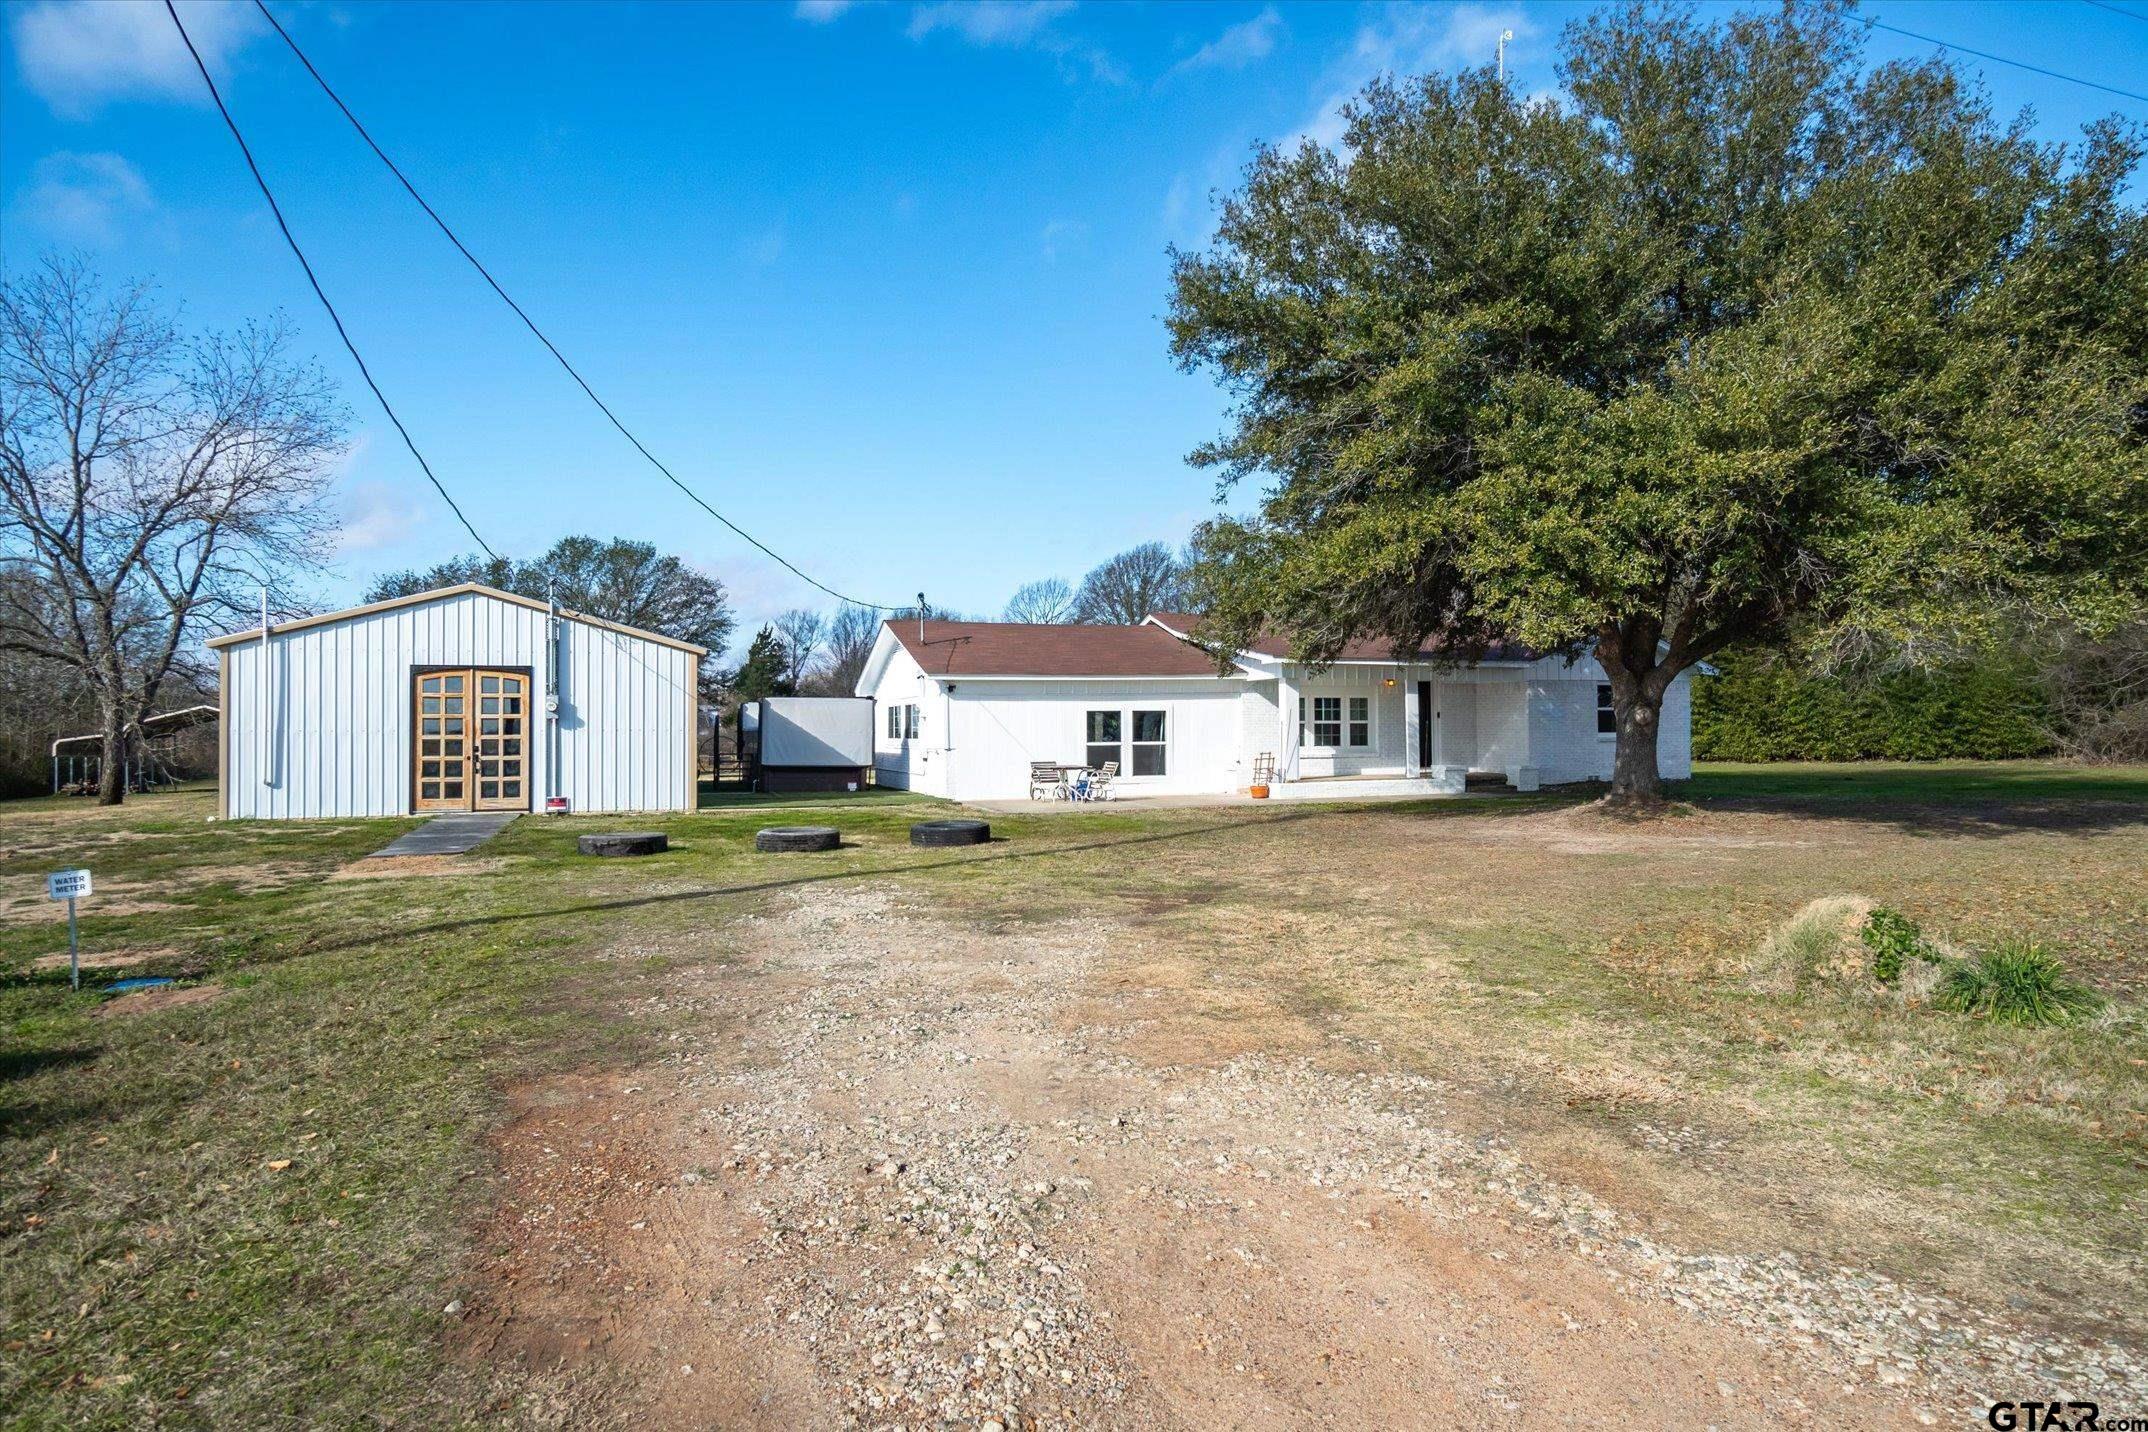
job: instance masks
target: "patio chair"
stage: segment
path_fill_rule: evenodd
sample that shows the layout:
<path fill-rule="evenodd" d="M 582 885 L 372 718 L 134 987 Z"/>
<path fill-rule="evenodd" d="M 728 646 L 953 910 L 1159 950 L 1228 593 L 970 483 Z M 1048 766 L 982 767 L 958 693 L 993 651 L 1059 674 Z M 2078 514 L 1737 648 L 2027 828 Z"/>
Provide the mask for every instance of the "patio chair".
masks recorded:
<path fill-rule="evenodd" d="M 1065 799 L 1069 795 L 1062 768 L 1055 762 L 1034 762 L 1030 762 L 1029 795 L 1030 800 Z"/>
<path fill-rule="evenodd" d="M 1085 774 L 1083 781 L 1084 798 L 1090 800 L 1115 800 L 1113 785 L 1120 765 L 1116 760 L 1105 762 L 1102 766 Z"/>

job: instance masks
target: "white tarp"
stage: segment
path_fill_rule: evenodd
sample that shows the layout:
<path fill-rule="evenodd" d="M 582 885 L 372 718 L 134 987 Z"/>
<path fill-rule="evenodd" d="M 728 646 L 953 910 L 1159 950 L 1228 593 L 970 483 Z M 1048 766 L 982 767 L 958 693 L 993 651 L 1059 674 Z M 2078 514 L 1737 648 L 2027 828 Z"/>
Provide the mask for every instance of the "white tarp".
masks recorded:
<path fill-rule="evenodd" d="M 766 767 L 851 768 L 874 765 L 873 701 L 863 697 L 769 697 L 760 702 L 760 763 Z"/>

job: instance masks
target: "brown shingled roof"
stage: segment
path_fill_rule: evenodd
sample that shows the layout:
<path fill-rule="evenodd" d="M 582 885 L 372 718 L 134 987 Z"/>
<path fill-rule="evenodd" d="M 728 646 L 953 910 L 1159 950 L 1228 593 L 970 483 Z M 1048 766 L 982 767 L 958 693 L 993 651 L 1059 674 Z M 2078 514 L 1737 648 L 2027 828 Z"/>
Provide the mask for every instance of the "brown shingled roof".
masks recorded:
<path fill-rule="evenodd" d="M 927 673 L 937 677 L 983 676 L 1099 677 L 1215 676 L 1215 661 L 1203 651 L 1154 625 L 1065 625 L 927 620 L 921 637 L 915 619 L 889 621 L 886 626 Z"/>
<path fill-rule="evenodd" d="M 1396 659 L 1392 644 L 1383 638 L 1360 638 L 1349 641 L 1332 660 L 1355 662 L 1390 662 Z M 1542 654 L 1514 643 L 1494 641 L 1479 659 L 1485 661 L 1510 661 L 1525 662 L 1537 660 Z M 1286 637 L 1265 632 L 1246 648 L 1253 653 L 1274 658 L 1290 658 L 1290 643 Z M 1151 620 L 1162 623 L 1177 632 L 1191 633 L 1200 619 L 1196 614 L 1172 612 L 1152 613 Z M 1447 659 L 1452 654 L 1436 640 L 1424 643 L 1413 659 L 1427 663 Z"/>

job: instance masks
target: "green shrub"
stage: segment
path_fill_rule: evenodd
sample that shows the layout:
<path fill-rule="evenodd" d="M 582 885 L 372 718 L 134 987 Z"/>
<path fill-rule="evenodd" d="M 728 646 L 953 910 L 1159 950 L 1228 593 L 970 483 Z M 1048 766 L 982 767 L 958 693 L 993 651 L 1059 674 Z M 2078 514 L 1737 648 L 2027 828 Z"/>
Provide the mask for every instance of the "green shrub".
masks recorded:
<path fill-rule="evenodd" d="M 1860 932 L 1862 942 L 1872 954 L 1872 972 L 1881 984 L 1893 985 L 1898 982 L 1905 967 L 1912 958 L 1937 963 L 1940 957 L 1925 939 L 1918 924 L 1907 916 L 1885 907 L 1877 907 L 1869 913 Z"/>
<path fill-rule="evenodd" d="M 1692 744 L 1695 759 L 1750 761 L 1890 759 L 2002 759 L 2048 754 L 2047 704 L 2029 672 L 2003 664 L 1961 666 L 1859 678 L 1810 676 L 1751 652 L 1732 652 L 1712 660 L 1716 675 L 1697 677 L 1693 687 Z"/>
<path fill-rule="evenodd" d="M 1979 957 L 1953 965 L 1943 977 L 1934 1001 L 1942 1008 L 2002 1023 L 2027 1026 L 2067 1024 L 2095 1012 L 2104 1001 L 2095 992 L 2068 979 L 2061 961 L 2035 942 L 2015 940 L 2005 942 Z"/>

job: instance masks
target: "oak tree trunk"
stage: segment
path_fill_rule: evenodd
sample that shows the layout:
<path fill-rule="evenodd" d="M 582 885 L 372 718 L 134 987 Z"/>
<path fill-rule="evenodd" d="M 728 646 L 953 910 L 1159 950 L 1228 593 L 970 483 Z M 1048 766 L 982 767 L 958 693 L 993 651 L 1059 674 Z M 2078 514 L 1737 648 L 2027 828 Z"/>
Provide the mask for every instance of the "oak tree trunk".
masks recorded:
<path fill-rule="evenodd" d="M 1614 681 L 1616 736 L 1613 776 L 1608 800 L 1611 805 L 1646 807 L 1662 804 L 1664 792 L 1659 766 L 1661 697 L 1650 693 L 1651 682 L 1631 683 L 1632 689 L 1622 697 Z"/>
<path fill-rule="evenodd" d="M 1659 748 L 1662 706 L 1669 687 L 1682 667 L 1675 655 L 1667 655 L 1659 649 L 1659 628 L 1652 622 L 1642 620 L 1604 628 L 1594 650 L 1611 687 L 1616 742 L 1611 786 L 1606 805 L 1639 810 L 1660 809 L 1665 801 L 1659 762 Z"/>

